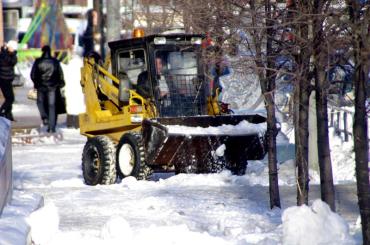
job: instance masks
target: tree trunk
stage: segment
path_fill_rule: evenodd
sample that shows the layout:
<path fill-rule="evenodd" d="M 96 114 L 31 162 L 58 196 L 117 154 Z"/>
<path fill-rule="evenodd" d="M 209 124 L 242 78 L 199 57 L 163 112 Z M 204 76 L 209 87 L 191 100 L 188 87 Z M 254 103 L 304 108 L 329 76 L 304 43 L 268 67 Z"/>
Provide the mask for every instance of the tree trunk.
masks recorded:
<path fill-rule="evenodd" d="M 318 17 L 313 21 L 314 37 L 314 49 L 315 71 L 316 99 L 317 127 L 317 132 L 318 158 L 320 171 L 321 193 L 321 199 L 329 205 L 332 211 L 335 211 L 335 192 L 333 180 L 332 168 L 329 143 L 328 120 L 328 115 L 327 100 L 328 92 L 327 90 L 328 86 L 324 70 L 322 68 L 325 63 L 323 48 L 323 31 L 322 27 L 323 23 L 323 18 Z M 315 0 L 314 5 L 314 13 L 316 16 L 320 16 L 323 3 L 322 0 Z"/>
<path fill-rule="evenodd" d="M 267 42 L 266 46 L 267 62 L 266 78 L 265 81 L 261 81 L 261 87 L 265 98 L 265 102 L 267 113 L 267 130 L 268 152 L 269 180 L 270 204 L 270 208 L 277 207 L 281 208 L 279 192 L 278 181 L 277 155 L 276 148 L 276 138 L 277 132 L 275 112 L 275 103 L 274 98 L 275 84 L 276 72 L 273 72 L 274 66 L 273 57 L 274 59 L 274 54 L 272 44 L 272 40 L 274 32 L 273 28 L 274 22 L 272 19 L 271 8 L 270 0 L 265 0 L 266 21 L 267 31 Z"/>
<path fill-rule="evenodd" d="M 306 40 L 305 47 L 301 43 L 300 53 L 296 55 L 296 63 L 298 67 L 297 72 L 297 78 L 296 86 L 298 86 L 296 90 L 298 103 L 294 105 L 297 107 L 297 117 L 295 132 L 297 141 L 296 144 L 296 163 L 298 179 L 297 182 L 297 205 L 308 204 L 309 179 L 308 156 L 308 146 L 309 142 L 308 138 L 309 134 L 308 127 L 309 103 L 310 91 L 309 70 L 310 52 L 306 46 L 309 41 L 308 30 L 308 25 L 304 23 L 298 26 L 298 32 L 301 39 Z M 307 11 L 308 6 L 305 6 L 300 10 L 304 12 Z"/>
<path fill-rule="evenodd" d="M 354 140 L 354 147 L 356 167 L 357 191 L 358 192 L 359 206 L 362 224 L 363 244 L 370 244 L 370 191 L 369 176 L 368 161 L 369 163 L 368 154 L 369 150 L 368 145 L 368 133 L 367 116 L 365 103 L 367 98 L 366 93 L 366 77 L 361 63 L 360 65 L 356 65 L 356 70 L 354 79 L 355 91 L 355 112 L 353 128 Z M 357 54 L 355 59 L 357 64 L 359 55 Z"/>
<path fill-rule="evenodd" d="M 318 140 L 317 138 L 319 161 L 320 172 L 321 194 L 321 199 L 329 205 L 332 211 L 335 211 L 335 192 L 333 180 L 332 168 L 330 152 L 329 139 L 328 124 L 327 101 L 327 90 L 325 84 L 325 74 L 321 71 L 316 70 L 316 101 L 317 123 L 317 128 Z"/>
<path fill-rule="evenodd" d="M 120 1 L 114 0 L 106 0 L 106 5 L 107 13 L 109 13 L 106 18 L 107 32 L 107 42 L 117 40 L 121 39 L 120 38 L 121 25 L 120 6 Z"/>
<path fill-rule="evenodd" d="M 296 163 L 298 172 L 297 203 L 299 205 L 308 204 L 309 179 L 308 156 L 308 134 L 309 136 L 308 127 L 308 118 L 309 98 L 309 94 L 308 89 L 305 85 L 305 81 L 301 81 L 299 92 L 299 100 L 298 125 L 299 125 L 297 129 L 298 137 L 296 157 Z"/>
<path fill-rule="evenodd" d="M 360 17 L 360 7 L 358 1 L 349 1 L 349 12 L 353 27 L 353 35 L 354 53 L 355 71 L 354 78 L 355 100 L 355 111 L 353 129 L 354 146 L 356 167 L 357 190 L 358 196 L 360 213 L 362 226 L 363 244 L 370 244 L 370 186 L 369 182 L 368 157 L 369 148 L 368 143 L 368 131 L 366 105 L 367 94 L 366 87 L 366 76 L 368 71 L 365 73 L 366 64 L 362 63 L 368 58 L 364 49 L 364 42 L 369 42 L 366 39 L 369 35 L 368 23 L 366 18 L 362 19 Z M 360 35 L 366 32 L 366 36 Z"/>

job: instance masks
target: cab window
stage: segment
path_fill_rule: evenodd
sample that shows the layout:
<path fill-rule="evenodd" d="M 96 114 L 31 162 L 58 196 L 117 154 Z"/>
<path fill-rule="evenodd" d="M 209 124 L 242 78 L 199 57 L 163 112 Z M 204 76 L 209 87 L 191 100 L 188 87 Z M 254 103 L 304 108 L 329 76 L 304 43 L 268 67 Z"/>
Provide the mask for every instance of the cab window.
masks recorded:
<path fill-rule="evenodd" d="M 128 77 L 131 84 L 136 85 L 137 85 L 137 79 L 139 74 L 147 69 L 145 57 L 145 53 L 144 49 L 138 49 L 136 50 L 124 51 L 120 53 L 119 54 L 118 70 L 118 74 L 126 74 Z"/>

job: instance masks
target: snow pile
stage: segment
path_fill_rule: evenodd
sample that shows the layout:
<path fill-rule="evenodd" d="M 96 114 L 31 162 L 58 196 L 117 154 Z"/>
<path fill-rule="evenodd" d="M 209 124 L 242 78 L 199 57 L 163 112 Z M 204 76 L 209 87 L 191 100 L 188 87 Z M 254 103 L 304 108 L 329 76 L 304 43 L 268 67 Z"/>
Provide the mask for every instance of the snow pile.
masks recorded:
<path fill-rule="evenodd" d="M 50 203 L 32 213 L 27 219 L 28 224 L 31 226 L 31 235 L 33 243 L 37 245 L 49 244 L 50 242 L 58 231 L 59 224 L 59 220 L 58 211 L 56 207 L 53 203 Z"/>
<path fill-rule="evenodd" d="M 259 161 L 248 161 L 248 165 L 246 175 L 242 176 L 249 185 L 256 185 L 269 186 L 269 172 L 268 167 L 265 162 Z M 277 165 L 278 167 L 279 185 L 287 185 L 292 186 L 296 184 L 295 164 L 294 160 L 290 160 Z"/>
<path fill-rule="evenodd" d="M 30 194 L 23 192 L 18 191 L 14 191 L 12 197 L 11 203 L 5 207 L 0 220 L 0 244 L 31 244 L 31 239 L 29 236 L 29 232 L 30 228 L 26 221 L 25 217 L 28 216 L 42 204 L 43 200 L 41 196 L 36 194 Z"/>
<path fill-rule="evenodd" d="M 240 124 L 234 125 L 224 125 L 216 127 L 206 127 L 208 128 L 200 127 L 191 127 L 179 125 L 167 125 L 168 131 L 171 134 L 199 135 L 250 135 L 255 134 L 262 135 L 265 133 L 267 124 L 265 123 L 254 124 L 244 120 L 239 123 Z"/>
<path fill-rule="evenodd" d="M 288 245 L 305 245 L 326 244 L 339 245 L 341 244 L 346 245 L 355 244 L 349 233 L 349 229 L 347 224 L 344 219 L 337 214 L 331 211 L 328 205 L 320 200 L 315 200 L 310 208 L 304 205 L 299 207 L 291 207 L 285 210 L 282 215 L 283 229 L 283 244 Z"/>

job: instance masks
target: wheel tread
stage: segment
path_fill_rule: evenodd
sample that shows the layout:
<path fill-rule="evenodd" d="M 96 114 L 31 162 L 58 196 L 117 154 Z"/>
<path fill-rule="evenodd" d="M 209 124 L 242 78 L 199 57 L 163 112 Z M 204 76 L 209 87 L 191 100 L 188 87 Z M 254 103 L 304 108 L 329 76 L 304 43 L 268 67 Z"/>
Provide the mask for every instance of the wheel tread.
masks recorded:
<path fill-rule="evenodd" d="M 106 136 L 98 136 L 89 139 L 85 145 L 83 150 L 82 163 L 82 169 L 84 178 L 86 184 L 90 185 L 94 185 L 99 184 L 107 185 L 115 183 L 116 179 L 115 156 L 115 146 L 111 139 Z M 84 166 L 84 164 L 90 164 L 86 158 L 86 155 L 90 147 L 96 147 L 101 159 L 100 159 L 100 176 L 96 176 L 95 179 L 90 179 L 87 177 L 88 175 Z"/>

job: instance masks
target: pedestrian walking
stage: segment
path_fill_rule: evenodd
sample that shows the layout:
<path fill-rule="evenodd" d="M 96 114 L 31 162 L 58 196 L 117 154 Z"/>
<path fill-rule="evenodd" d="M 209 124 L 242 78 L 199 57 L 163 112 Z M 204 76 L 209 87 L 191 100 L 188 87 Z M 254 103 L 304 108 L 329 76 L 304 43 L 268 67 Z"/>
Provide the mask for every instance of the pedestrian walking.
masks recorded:
<path fill-rule="evenodd" d="M 65 86 L 63 72 L 59 60 L 51 56 L 51 51 L 50 46 L 45 45 L 42 49 L 42 56 L 35 61 L 32 68 L 31 73 L 31 78 L 34 84 L 34 87 L 37 91 L 37 104 L 43 124 L 48 127 L 47 132 L 56 133 L 57 115 L 56 106 L 58 102 L 57 100 L 60 89 Z"/>
<path fill-rule="evenodd" d="M 14 67 L 17 62 L 17 42 L 13 41 L 9 41 L 8 43 L 3 45 L 0 52 L 0 87 L 5 100 L 0 109 L 0 116 L 4 117 L 14 122 L 12 111 L 12 107 L 15 98 L 12 83 L 15 77 Z"/>
<path fill-rule="evenodd" d="M 87 11 L 86 16 L 86 21 L 80 31 L 82 32 L 79 38 L 80 42 L 83 47 L 83 56 L 85 57 L 91 52 L 95 50 L 95 45 L 99 40 L 100 38 L 98 32 L 97 34 L 98 16 L 97 11 L 91 9 Z"/>

